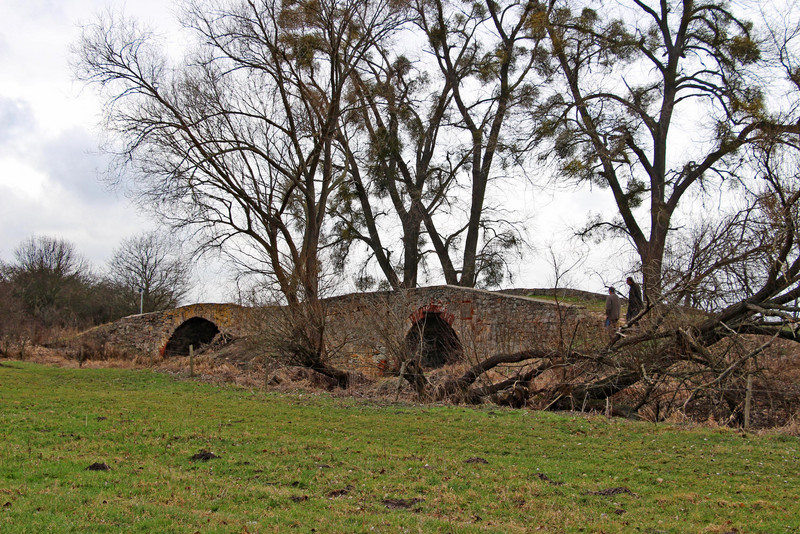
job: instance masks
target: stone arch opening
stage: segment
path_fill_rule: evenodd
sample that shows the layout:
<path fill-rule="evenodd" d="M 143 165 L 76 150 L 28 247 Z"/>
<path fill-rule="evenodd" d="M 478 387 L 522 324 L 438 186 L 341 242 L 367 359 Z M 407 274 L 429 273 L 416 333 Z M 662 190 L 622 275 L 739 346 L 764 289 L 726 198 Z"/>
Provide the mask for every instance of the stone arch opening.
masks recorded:
<path fill-rule="evenodd" d="M 443 317 L 443 313 L 433 312 L 422 312 L 417 314 L 418 318 L 407 334 L 405 340 L 407 348 L 412 356 L 418 358 L 421 365 L 428 368 L 438 368 L 461 359 L 463 352 L 463 347 L 455 331 L 447 320 Z"/>
<path fill-rule="evenodd" d="M 199 317 L 194 317 L 185 321 L 177 327 L 169 339 L 164 350 L 164 354 L 168 356 L 182 356 L 189 355 L 189 347 L 192 346 L 197 349 L 202 345 L 210 343 L 219 332 L 219 328 L 212 322 L 206 319 Z"/>

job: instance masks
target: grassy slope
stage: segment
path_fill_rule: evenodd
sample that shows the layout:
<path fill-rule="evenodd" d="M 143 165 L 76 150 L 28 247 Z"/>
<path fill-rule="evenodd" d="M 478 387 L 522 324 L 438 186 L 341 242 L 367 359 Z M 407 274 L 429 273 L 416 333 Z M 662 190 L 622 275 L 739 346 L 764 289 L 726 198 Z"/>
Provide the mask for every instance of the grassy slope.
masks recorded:
<path fill-rule="evenodd" d="M 0 532 L 287 532 L 468 532 L 695 532 L 800 532 L 799 440 L 788 436 L 743 436 L 727 430 L 681 429 L 615 420 L 522 411 L 385 405 L 311 395 L 282 396 L 235 388 L 220 388 L 142 371 L 58 369 L 5 361 L 0 368 Z M 220 456 L 204 463 L 189 458 L 203 448 Z M 388 509 L 385 499 L 405 499 L 410 509 Z M 588 493 L 623 487 L 633 494 L 595 495 Z M 107 462 L 111 471 L 86 471 L 93 462 Z M 489 463 L 465 463 L 478 456 Z"/>
<path fill-rule="evenodd" d="M 604 314 L 605 310 L 605 299 L 588 299 L 572 296 L 563 296 L 556 299 L 555 297 L 548 295 L 529 295 L 529 298 L 533 298 L 539 300 L 544 300 L 552 302 L 559 302 L 563 304 L 583 306 L 583 307 L 590 311 Z M 623 311 L 627 309 L 625 304 L 623 301 Z"/>

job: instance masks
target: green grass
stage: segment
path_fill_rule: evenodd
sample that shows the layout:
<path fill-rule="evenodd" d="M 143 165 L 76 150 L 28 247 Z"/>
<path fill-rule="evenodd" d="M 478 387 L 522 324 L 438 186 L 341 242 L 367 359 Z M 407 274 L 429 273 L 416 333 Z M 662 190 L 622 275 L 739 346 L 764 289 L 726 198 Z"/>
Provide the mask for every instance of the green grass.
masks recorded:
<path fill-rule="evenodd" d="M 770 532 L 800 532 L 799 440 L 789 436 L 747 436 L 726 430 L 678 428 L 602 418 L 484 408 L 478 409 L 383 404 L 308 394 L 283 395 L 184 381 L 145 371 L 56 369 L 18 362 L 3 362 L 0 375 L 0 532 L 392 532 Z M 409 509 L 389 509 L 386 499 L 402 499 L 411 504 Z M 206 462 L 189 459 L 203 449 L 220 456 Z M 110 465 L 110 471 L 85 470 L 96 461 Z M 614 488 L 629 490 L 610 496 L 590 493 Z M 477 456 L 489 463 L 466 463 Z"/>
<path fill-rule="evenodd" d="M 531 298 L 556 302 L 556 300 L 560 303 L 585 307 L 589 311 L 601 313 L 605 313 L 605 301 L 602 299 L 590 299 L 574 296 L 562 296 L 557 299 L 551 295 L 529 295 L 529 298 Z M 624 305 L 622 309 L 626 309 Z"/>

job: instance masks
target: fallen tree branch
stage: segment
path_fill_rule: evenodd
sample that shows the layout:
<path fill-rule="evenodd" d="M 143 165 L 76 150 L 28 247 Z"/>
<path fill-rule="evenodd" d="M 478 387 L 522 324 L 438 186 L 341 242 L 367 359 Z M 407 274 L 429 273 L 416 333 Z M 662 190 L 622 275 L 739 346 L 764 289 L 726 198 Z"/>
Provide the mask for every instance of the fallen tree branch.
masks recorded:
<path fill-rule="evenodd" d="M 726 369 L 713 380 L 694 388 L 683 404 L 683 409 L 685 410 L 688 403 L 692 401 L 696 395 L 698 391 L 709 388 L 719 383 L 730 375 L 735 370 L 747 361 L 763 352 L 768 347 L 779 337 L 776 335 L 751 352 L 735 361 Z"/>
<path fill-rule="evenodd" d="M 542 374 L 542 373 L 555 367 L 549 361 L 542 363 L 534 368 L 529 370 L 525 373 L 491 385 L 480 388 L 469 390 L 469 396 L 476 398 L 480 398 L 498 393 L 521 382 L 525 383 L 529 382 L 534 378 Z"/>
<path fill-rule="evenodd" d="M 528 350 L 514 353 L 506 353 L 495 355 L 477 364 L 464 373 L 460 378 L 453 380 L 453 386 L 463 388 L 468 386 L 475 382 L 479 376 L 492 369 L 502 364 L 517 363 L 532 359 L 551 358 L 559 356 L 557 352 L 548 350 Z"/>
<path fill-rule="evenodd" d="M 609 397 L 639 382 L 642 378 L 642 374 L 637 370 L 622 370 L 601 380 L 588 384 L 580 384 L 564 393 L 561 401 L 552 405 L 556 409 L 570 409 L 574 400 L 579 400 L 585 404 L 590 401 L 604 400 Z"/>

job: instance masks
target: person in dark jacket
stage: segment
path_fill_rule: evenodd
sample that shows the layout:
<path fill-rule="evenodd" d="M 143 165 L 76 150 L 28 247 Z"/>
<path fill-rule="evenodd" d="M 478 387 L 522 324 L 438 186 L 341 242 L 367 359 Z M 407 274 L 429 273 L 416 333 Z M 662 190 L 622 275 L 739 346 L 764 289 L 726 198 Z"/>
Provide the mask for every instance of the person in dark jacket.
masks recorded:
<path fill-rule="evenodd" d="M 625 280 L 629 287 L 628 306 L 626 314 L 626 322 L 628 322 L 642 311 L 643 307 L 643 302 L 641 288 L 630 276 Z"/>
<path fill-rule="evenodd" d="M 606 314 L 605 326 L 609 334 L 613 336 L 617 328 L 621 312 L 621 304 L 618 296 L 617 296 L 615 288 L 609 286 L 608 293 L 605 304 L 605 316 Z"/>

